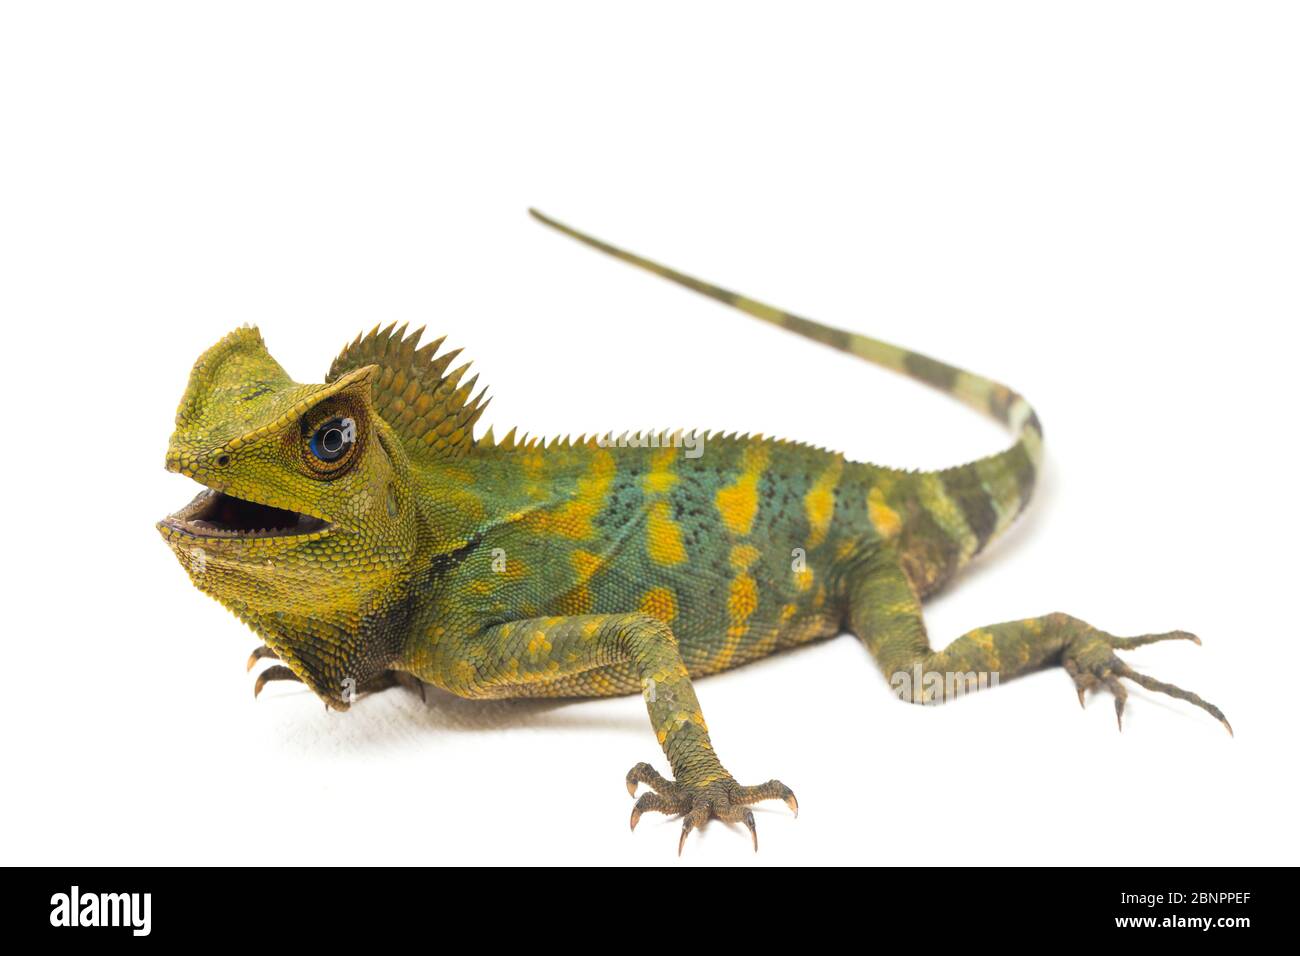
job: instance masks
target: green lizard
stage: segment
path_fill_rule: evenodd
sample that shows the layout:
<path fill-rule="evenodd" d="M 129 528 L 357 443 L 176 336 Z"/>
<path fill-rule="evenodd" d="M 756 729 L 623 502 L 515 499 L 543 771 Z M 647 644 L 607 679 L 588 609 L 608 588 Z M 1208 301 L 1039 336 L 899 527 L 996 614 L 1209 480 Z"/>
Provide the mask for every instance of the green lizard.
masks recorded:
<path fill-rule="evenodd" d="M 761 319 L 929 384 L 1009 426 L 1016 439 L 1007 451 L 938 472 L 913 472 L 856 462 L 825 450 L 760 437 L 677 432 L 543 441 L 472 433 L 488 402 L 450 352 L 391 326 L 357 338 L 335 359 L 325 384 L 297 385 L 268 353 L 256 328 L 236 329 L 199 357 L 181 402 L 165 465 L 207 486 L 191 504 L 157 524 L 194 583 L 244 620 L 264 642 L 249 659 L 278 658 L 256 681 L 301 680 L 331 708 L 346 709 L 360 693 L 425 682 L 468 698 L 583 697 L 641 693 L 673 777 L 640 762 L 625 777 L 634 801 L 632 828 L 646 810 L 684 815 L 680 841 L 711 818 L 743 822 L 758 841 L 750 804 L 773 797 L 798 810 L 793 792 L 779 780 L 741 786 L 715 754 L 692 680 L 848 628 L 861 640 L 902 699 L 936 701 L 1047 665 L 1061 664 L 1074 679 L 1081 705 L 1087 689 L 1109 689 L 1121 720 L 1129 682 L 1193 703 L 1228 725 L 1219 709 L 1189 692 L 1137 673 L 1114 654 L 1156 641 L 1197 638 L 1182 631 L 1119 638 L 1061 612 L 977 628 L 936 652 L 927 638 L 920 605 L 1010 525 L 1031 497 L 1042 454 L 1040 421 L 1023 398 L 1001 384 L 889 344 L 817 323 L 718 288 L 583 235 L 534 211 L 536 219 L 590 245 Z"/>

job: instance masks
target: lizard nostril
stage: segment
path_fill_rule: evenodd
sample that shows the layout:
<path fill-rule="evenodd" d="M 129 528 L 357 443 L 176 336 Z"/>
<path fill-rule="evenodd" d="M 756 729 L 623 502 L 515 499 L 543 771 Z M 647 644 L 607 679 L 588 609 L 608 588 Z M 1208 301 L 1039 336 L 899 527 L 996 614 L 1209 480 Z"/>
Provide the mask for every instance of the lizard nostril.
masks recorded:
<path fill-rule="evenodd" d="M 224 467 L 230 463 L 230 454 L 222 454 L 216 458 L 216 464 L 221 467 Z"/>

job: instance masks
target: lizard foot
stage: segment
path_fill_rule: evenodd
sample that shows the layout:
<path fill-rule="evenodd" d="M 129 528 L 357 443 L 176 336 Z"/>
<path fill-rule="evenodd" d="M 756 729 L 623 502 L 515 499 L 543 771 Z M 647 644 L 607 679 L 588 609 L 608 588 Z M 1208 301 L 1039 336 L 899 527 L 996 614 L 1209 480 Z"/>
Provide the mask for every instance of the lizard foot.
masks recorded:
<path fill-rule="evenodd" d="M 672 815 L 683 814 L 683 824 L 678 847 L 679 857 L 690 831 L 702 827 L 711 819 L 744 823 L 751 833 L 754 850 L 758 849 L 756 825 L 753 814 L 748 805 L 765 799 L 782 799 L 798 816 L 798 803 L 793 793 L 788 787 L 776 780 L 757 786 L 742 786 L 726 774 L 706 784 L 690 787 L 664 777 L 644 761 L 632 768 L 626 776 L 628 793 L 635 797 L 638 783 L 644 783 L 651 788 L 637 799 L 631 814 L 630 825 L 634 831 L 644 811 L 652 811 Z"/>
<path fill-rule="evenodd" d="M 1200 639 L 1188 632 L 1176 631 L 1125 638 L 1112 635 L 1084 624 L 1084 630 L 1067 644 L 1062 657 L 1062 664 L 1074 680 L 1081 707 L 1088 690 L 1108 689 L 1113 696 L 1118 726 L 1122 729 L 1122 717 L 1128 694 L 1120 679 L 1126 679 L 1147 689 L 1189 702 L 1204 710 L 1220 721 L 1231 735 L 1233 730 L 1221 710 L 1193 693 L 1156 680 L 1134 670 L 1113 653 L 1117 650 L 1128 650 L 1147 644 L 1170 640 L 1188 640 L 1200 645 Z"/>

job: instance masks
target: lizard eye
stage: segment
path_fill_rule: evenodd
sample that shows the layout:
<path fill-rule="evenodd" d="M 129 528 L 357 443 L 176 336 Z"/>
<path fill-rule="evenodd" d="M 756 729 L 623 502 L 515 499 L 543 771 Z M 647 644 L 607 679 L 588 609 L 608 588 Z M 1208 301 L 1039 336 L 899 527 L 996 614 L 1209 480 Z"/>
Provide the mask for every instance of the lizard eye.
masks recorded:
<path fill-rule="evenodd" d="M 335 417 L 321 424 L 309 439 L 309 448 L 314 456 L 324 462 L 336 462 L 344 456 L 356 440 L 356 423 L 351 417 Z"/>

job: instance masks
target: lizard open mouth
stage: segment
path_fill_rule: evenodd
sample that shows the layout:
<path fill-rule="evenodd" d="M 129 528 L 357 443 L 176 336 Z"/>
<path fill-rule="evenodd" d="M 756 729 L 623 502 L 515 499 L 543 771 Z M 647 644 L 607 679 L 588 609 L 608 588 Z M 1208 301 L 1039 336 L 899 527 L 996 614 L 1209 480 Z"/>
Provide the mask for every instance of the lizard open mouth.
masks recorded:
<path fill-rule="evenodd" d="M 317 517 L 239 498 L 221 491 L 206 489 L 184 508 L 164 519 L 161 524 L 194 537 L 207 538 L 240 539 L 281 538 L 309 534 L 327 529 L 329 523 Z"/>

